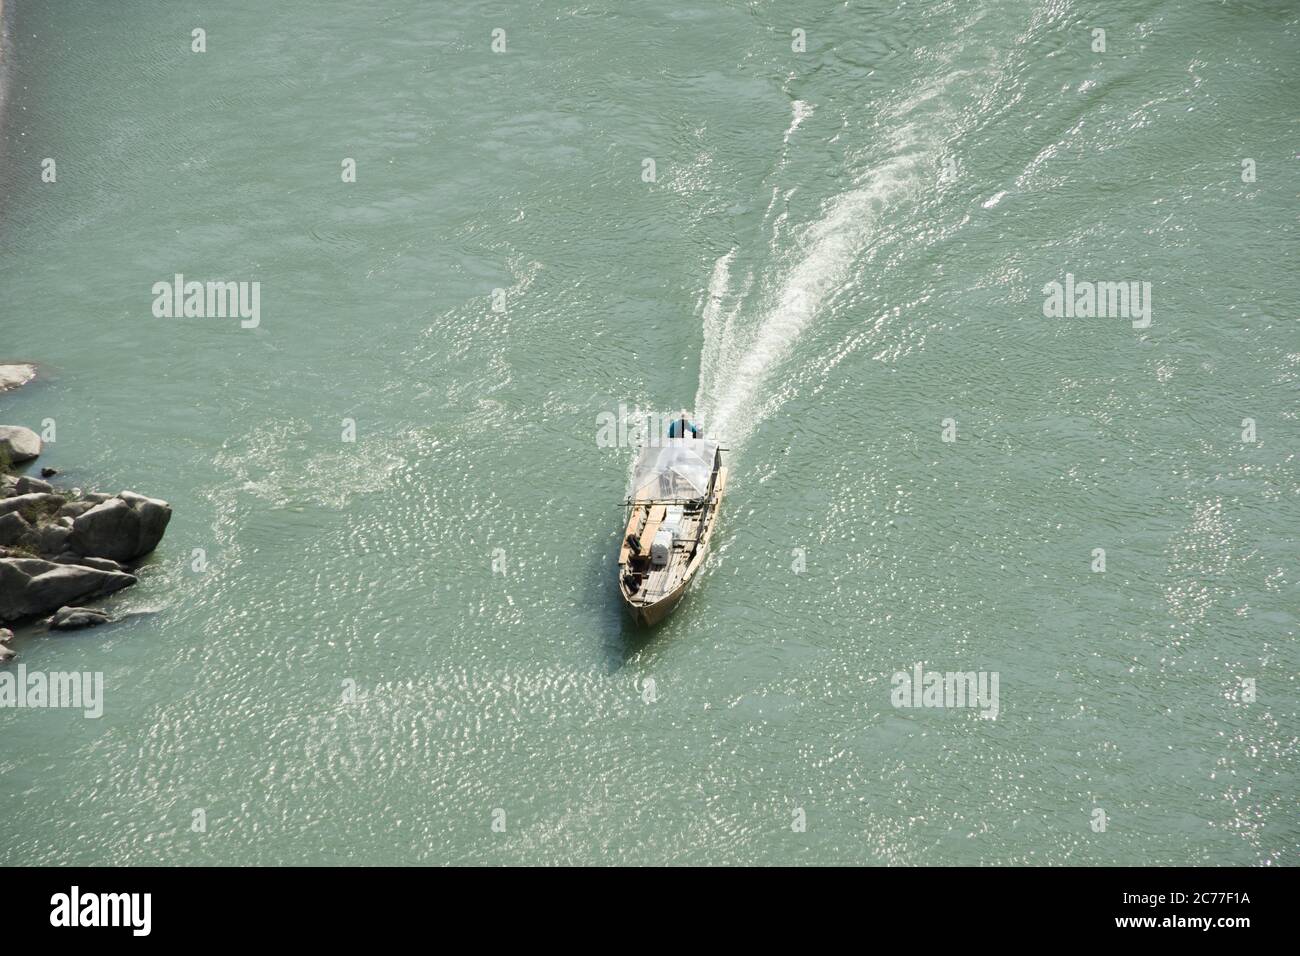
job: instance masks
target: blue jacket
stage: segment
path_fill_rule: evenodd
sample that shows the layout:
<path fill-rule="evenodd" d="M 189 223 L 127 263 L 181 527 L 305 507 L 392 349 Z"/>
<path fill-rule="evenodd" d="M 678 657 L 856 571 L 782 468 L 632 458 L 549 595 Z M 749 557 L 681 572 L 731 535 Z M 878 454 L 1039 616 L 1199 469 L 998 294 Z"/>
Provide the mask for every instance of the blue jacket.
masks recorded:
<path fill-rule="evenodd" d="M 684 420 L 686 429 L 690 431 L 691 437 L 696 438 L 700 437 L 702 430 L 696 423 L 679 418 L 671 423 L 668 430 L 668 438 L 675 438 L 684 437 L 682 428 Z"/>

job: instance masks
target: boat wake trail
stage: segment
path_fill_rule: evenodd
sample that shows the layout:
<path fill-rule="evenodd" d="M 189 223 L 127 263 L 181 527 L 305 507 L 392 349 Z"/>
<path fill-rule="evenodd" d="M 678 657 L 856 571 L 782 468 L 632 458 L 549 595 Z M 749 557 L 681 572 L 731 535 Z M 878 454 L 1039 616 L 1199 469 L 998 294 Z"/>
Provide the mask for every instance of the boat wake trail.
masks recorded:
<path fill-rule="evenodd" d="M 1015 54 L 994 51 L 987 59 L 956 65 L 963 41 L 987 15 L 975 10 L 947 43 L 929 50 L 924 75 L 880 105 L 869 119 L 848 111 L 821 122 L 826 140 L 814 132 L 823 113 L 808 99 L 792 99 L 792 115 L 771 174 L 773 196 L 763 220 L 765 233 L 750 247 L 742 243 L 716 260 L 701 311 L 704 338 L 696 410 L 712 434 L 739 448 L 759 425 L 806 384 L 818 385 L 846 354 L 864 345 L 885 345 L 881 354 L 894 357 L 905 352 L 912 333 L 896 319 L 906 307 L 903 269 L 915 246 L 926 246 L 952 237 L 970 217 L 945 198 L 944 162 L 999 94 Z M 848 187 L 818 202 L 806 193 L 790 161 L 797 160 L 801 136 L 823 162 L 826 149 L 840 150 Z M 816 345 L 807 341 L 816 326 Z M 861 146 L 844 145 L 854 138 Z"/>
<path fill-rule="evenodd" d="M 897 138 L 898 152 L 864 171 L 856 185 L 825 203 L 816 218 L 784 241 L 791 247 L 769 281 L 761 283 L 751 304 L 752 271 L 734 292 L 730 285 L 738 251 L 734 248 L 716 261 L 702 311 L 704 330 L 700 385 L 694 405 L 713 433 L 738 446 L 780 401 L 762 398 L 772 373 L 789 357 L 802 333 L 827 307 L 831 300 L 856 284 L 861 259 L 879 233 L 881 218 L 926 180 L 925 155 L 917 146 L 913 129 L 905 128 Z M 790 215 L 788 209 L 772 221 L 772 247 L 780 260 L 781 231 Z"/>

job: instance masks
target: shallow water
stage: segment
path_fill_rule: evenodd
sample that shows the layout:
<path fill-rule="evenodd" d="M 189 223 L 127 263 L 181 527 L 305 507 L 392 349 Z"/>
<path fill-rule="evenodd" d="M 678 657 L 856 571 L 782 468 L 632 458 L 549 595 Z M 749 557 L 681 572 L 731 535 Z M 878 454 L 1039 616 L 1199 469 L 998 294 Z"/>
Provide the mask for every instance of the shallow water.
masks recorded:
<path fill-rule="evenodd" d="M 1300 20 L 1292 4 L 834 4 L 710 3 L 446 6 L 230 2 L 215 6 L 9 2 L 8 100 L 0 138 L 0 358 L 38 361 L 39 381 L 0 398 L 0 421 L 58 428 L 44 459 L 84 488 L 129 488 L 169 499 L 176 516 L 138 586 L 107 602 L 122 622 L 62 637 L 20 630 L 19 660 L 31 670 L 104 672 L 105 714 L 0 709 L 0 863 L 821 863 L 1294 864 L 1297 860 L 1297 380 L 1300 376 L 1294 135 Z M 612 575 L 631 449 L 599 447 L 596 424 L 623 405 L 638 415 L 691 406 L 731 447 L 732 483 L 708 569 L 667 625 L 647 637 L 623 622 Z M 151 287 L 174 276 L 261 283 L 261 320 L 154 318 Z M 997 672 L 1000 713 L 891 706 L 891 677 L 920 661 L 927 670 Z M 1117 318 L 1044 318 L 1044 283 L 1077 278 L 1152 283 L 1152 326 Z M 193 28 L 207 30 L 207 53 L 190 52 Z M 40 182 L 43 158 L 57 160 L 57 183 Z M 1093 26 L 1107 29 L 1107 52 L 1091 51 Z"/>

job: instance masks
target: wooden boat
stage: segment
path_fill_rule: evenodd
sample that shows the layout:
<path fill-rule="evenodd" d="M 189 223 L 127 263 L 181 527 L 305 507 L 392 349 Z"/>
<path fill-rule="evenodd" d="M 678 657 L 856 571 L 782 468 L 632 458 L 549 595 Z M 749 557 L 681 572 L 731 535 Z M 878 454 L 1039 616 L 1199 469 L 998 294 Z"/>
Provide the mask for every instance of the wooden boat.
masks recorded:
<path fill-rule="evenodd" d="M 727 482 L 727 470 L 722 464 L 722 449 L 717 441 L 690 437 L 665 439 L 640 451 L 626 504 L 630 512 L 620 546 L 618 565 L 620 594 L 628 610 L 638 623 L 651 626 L 663 620 L 681 599 L 706 556 Z"/>

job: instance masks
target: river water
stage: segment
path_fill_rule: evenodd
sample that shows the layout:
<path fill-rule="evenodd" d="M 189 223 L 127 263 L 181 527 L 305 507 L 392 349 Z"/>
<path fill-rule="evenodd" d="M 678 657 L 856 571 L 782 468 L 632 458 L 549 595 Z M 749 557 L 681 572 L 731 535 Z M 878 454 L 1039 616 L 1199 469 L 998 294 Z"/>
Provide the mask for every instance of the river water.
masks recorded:
<path fill-rule="evenodd" d="M 165 497 L 176 515 L 137 585 L 106 602 L 120 622 L 59 637 L 20 627 L 13 669 L 103 673 L 104 713 L 0 708 L 0 863 L 475 863 L 1296 864 L 1297 844 L 1300 283 L 1296 278 L 1300 16 L 1291 2 L 665 3 L 189 3 L 8 0 L 0 164 L 0 359 L 38 362 L 38 381 L 0 398 L 0 422 L 57 428 L 43 460 L 74 485 Z M 669 622 L 648 636 L 623 621 L 612 574 L 632 449 L 597 441 L 599 422 L 687 408 L 729 445 L 732 479 L 709 566 Z M 256 326 L 231 317 L 156 318 L 154 283 L 187 280 L 261 283 Z M 895 707 L 899 677 L 921 670 L 997 677 L 997 715 L 987 707 Z M 1046 317 L 1046 285 L 1136 282 L 1150 316 Z"/>

